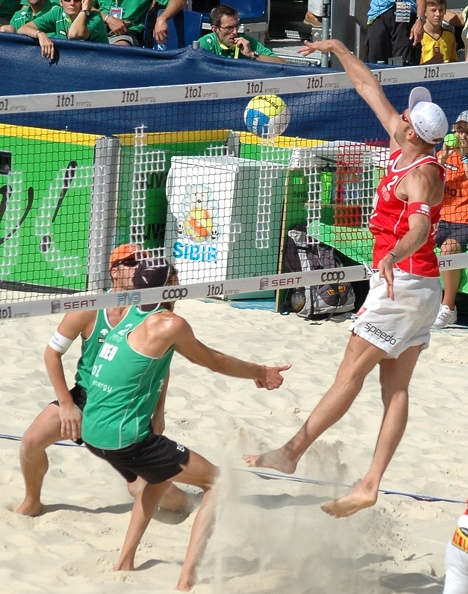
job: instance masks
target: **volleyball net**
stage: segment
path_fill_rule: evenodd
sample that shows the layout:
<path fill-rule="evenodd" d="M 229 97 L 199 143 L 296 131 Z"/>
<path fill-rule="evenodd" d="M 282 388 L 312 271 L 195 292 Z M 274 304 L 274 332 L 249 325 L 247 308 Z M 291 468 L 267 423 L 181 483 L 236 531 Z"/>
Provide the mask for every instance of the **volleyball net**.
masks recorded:
<path fill-rule="evenodd" d="M 365 280 L 373 243 L 367 227 L 374 193 L 388 161 L 388 138 L 372 112 L 358 96 L 344 73 L 333 72 L 284 78 L 54 94 L 0 97 L 0 318 L 5 319 L 93 308 L 185 298 L 216 297 L 235 299 L 276 296 L 281 288 L 324 283 L 323 272 L 285 274 L 282 255 L 289 229 L 297 225 L 304 225 L 311 243 L 321 242 L 339 249 L 346 263 L 339 280 Z M 374 70 L 392 104 L 403 112 L 411 89 L 420 84 L 430 89 L 434 101 L 443 107 L 451 124 L 465 107 L 468 94 L 468 63 L 386 69 Z M 179 289 L 151 289 L 109 294 L 109 257 L 114 247 L 124 243 L 139 244 L 149 257 L 164 256 L 179 270 Z M 468 255 L 462 254 L 442 260 L 443 267 L 467 268 Z M 261 96 L 267 99 L 252 104 L 251 99 Z M 464 271 L 461 283 L 468 285 Z"/>

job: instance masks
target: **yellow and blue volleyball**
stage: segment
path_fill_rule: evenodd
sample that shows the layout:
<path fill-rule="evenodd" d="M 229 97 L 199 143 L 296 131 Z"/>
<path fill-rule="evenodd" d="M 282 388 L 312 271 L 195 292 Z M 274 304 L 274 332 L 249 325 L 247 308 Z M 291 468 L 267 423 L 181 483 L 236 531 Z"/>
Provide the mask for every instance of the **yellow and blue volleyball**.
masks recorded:
<path fill-rule="evenodd" d="M 245 109 L 244 114 L 244 120 L 248 130 L 252 133 L 259 136 L 276 136 L 284 133 L 290 121 L 290 111 L 284 100 L 275 95 L 259 95 L 250 100 Z"/>

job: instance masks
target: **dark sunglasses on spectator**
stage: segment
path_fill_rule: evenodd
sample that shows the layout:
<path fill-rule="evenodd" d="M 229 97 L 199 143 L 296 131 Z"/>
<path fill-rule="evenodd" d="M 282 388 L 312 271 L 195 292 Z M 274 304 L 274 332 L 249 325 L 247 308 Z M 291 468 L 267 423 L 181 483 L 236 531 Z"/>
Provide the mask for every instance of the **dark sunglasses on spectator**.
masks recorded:
<path fill-rule="evenodd" d="M 138 263 L 137 259 L 131 258 L 127 258 L 123 259 L 117 260 L 113 263 L 112 268 L 122 265 L 128 267 L 135 267 Z"/>

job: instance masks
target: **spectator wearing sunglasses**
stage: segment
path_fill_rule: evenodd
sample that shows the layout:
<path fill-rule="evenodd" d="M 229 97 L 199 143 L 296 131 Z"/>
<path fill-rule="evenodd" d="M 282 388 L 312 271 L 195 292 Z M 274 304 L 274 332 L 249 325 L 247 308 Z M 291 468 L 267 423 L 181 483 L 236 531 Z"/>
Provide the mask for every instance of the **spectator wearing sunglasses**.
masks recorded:
<path fill-rule="evenodd" d="M 210 11 L 210 20 L 212 32 L 200 38 L 199 42 L 201 47 L 216 55 L 232 59 L 247 59 L 265 62 L 285 63 L 284 59 L 277 56 L 257 40 L 247 35 L 239 35 L 239 29 L 241 25 L 238 13 L 235 9 L 227 5 L 219 5 Z"/>
<path fill-rule="evenodd" d="M 60 6 L 55 6 L 44 15 L 20 27 L 18 33 L 24 34 L 37 39 L 41 48 L 41 56 L 47 59 L 53 59 L 55 55 L 55 47 L 53 42 L 47 35 L 53 33 L 55 37 L 60 39 L 83 40 L 108 44 L 107 29 L 99 11 L 93 9 L 93 0 L 60 0 Z"/>

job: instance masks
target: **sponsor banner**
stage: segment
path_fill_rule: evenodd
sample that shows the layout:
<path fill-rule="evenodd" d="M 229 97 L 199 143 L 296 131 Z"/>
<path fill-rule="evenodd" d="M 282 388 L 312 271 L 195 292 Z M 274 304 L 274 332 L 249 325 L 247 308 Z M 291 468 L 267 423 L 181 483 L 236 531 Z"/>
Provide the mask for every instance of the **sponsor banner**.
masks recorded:
<path fill-rule="evenodd" d="M 0 113 L 20 113 L 54 111 L 72 109 L 105 108 L 129 105 L 160 104 L 166 103 L 202 101 L 234 98 L 251 97 L 261 94 L 276 94 L 285 95 L 306 92 L 320 92 L 326 90 L 354 88 L 346 74 L 333 72 L 326 74 L 284 77 L 273 79 L 263 79 L 239 81 L 222 81 L 192 85 L 175 85 L 92 91 L 80 91 L 74 93 L 0 96 Z M 468 62 L 424 65 L 417 69 L 399 68 L 387 68 L 374 70 L 374 75 L 382 85 L 408 84 L 417 85 L 439 80 L 449 80 L 467 76 Z"/>

